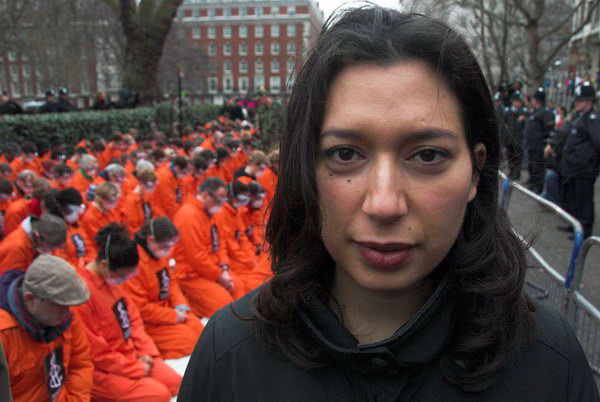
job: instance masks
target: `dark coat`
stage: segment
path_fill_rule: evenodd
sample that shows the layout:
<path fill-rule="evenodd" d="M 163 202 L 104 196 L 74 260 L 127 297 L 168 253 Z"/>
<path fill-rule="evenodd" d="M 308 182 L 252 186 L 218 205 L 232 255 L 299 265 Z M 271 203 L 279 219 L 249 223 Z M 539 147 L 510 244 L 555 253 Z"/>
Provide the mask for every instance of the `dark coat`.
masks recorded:
<path fill-rule="evenodd" d="M 562 154 L 560 169 L 562 179 L 566 181 L 572 178 L 594 178 L 598 175 L 600 168 L 600 115 L 592 110 L 583 114 L 573 121 L 570 127 L 570 132 L 567 138 Z"/>
<path fill-rule="evenodd" d="M 599 401 L 598 392 L 586 358 L 572 330 L 559 314 L 550 308 L 540 305 L 534 314 L 537 325 L 537 339 L 501 372 L 496 383 L 485 391 L 474 393 L 463 392 L 445 380 L 439 364 L 444 358 L 451 326 L 451 315 L 455 304 L 441 285 L 418 313 L 389 339 L 375 344 L 358 345 L 356 339 L 340 323 L 326 303 L 318 301 L 299 311 L 299 316 L 315 342 L 319 342 L 333 359 L 333 364 L 325 368 L 308 371 L 298 367 L 286 358 L 269 352 L 256 335 L 253 321 L 242 318 L 253 316 L 250 304 L 254 292 L 222 309 L 213 316 L 202 334 L 186 370 L 178 401 L 245 401 L 325 402 L 344 401 L 428 401 L 499 401 L 576 401 L 580 402 Z"/>
<path fill-rule="evenodd" d="M 506 107 L 503 112 L 503 118 L 506 124 L 508 131 L 506 134 L 506 138 L 503 138 L 503 143 L 505 146 L 520 149 L 522 148 L 523 138 L 523 131 L 527 120 L 520 120 L 521 115 L 527 118 L 528 114 L 528 109 L 523 107 L 522 108 Z"/>
<path fill-rule="evenodd" d="M 529 150 L 543 150 L 546 144 L 546 140 L 550 137 L 550 134 L 554 127 L 554 115 L 551 109 L 546 107 L 542 107 L 536 110 L 532 110 L 527 120 L 525 127 L 525 136 L 527 144 Z"/>

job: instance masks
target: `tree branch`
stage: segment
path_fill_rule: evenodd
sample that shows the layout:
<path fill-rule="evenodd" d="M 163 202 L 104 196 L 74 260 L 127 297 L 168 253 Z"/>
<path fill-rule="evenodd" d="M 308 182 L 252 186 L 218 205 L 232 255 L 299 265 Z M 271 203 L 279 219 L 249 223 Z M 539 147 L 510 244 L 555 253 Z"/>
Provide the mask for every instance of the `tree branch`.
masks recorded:
<path fill-rule="evenodd" d="M 119 0 L 100 0 L 100 1 L 108 6 L 115 14 L 115 15 L 119 16 L 121 12 L 120 6 L 119 4 Z"/>

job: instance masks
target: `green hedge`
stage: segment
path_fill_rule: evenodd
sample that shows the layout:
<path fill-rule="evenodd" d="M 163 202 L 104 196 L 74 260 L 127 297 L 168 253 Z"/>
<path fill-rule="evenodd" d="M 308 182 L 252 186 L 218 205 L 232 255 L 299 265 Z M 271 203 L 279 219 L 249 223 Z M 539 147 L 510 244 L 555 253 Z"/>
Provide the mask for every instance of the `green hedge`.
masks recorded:
<path fill-rule="evenodd" d="M 131 128 L 136 128 L 144 133 L 149 131 L 155 122 L 161 130 L 168 130 L 177 113 L 170 113 L 170 105 L 159 105 L 154 108 L 140 108 L 123 110 L 93 111 L 52 114 L 7 116 L 0 118 L 0 145 L 9 141 L 20 143 L 26 140 L 35 141 L 41 139 L 48 139 L 53 136 L 61 137 L 66 144 L 74 144 L 82 139 L 97 135 L 109 137 L 116 131 L 127 131 Z M 196 121 L 206 122 L 217 118 L 221 106 L 215 105 L 189 105 L 184 107 L 182 115 L 184 125 L 192 125 Z"/>

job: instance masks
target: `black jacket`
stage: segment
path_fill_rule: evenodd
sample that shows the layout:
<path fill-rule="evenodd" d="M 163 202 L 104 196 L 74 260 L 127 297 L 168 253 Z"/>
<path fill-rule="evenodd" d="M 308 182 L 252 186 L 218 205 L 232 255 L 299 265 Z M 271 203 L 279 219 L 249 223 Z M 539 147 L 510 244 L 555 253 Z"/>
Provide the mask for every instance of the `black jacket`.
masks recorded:
<path fill-rule="evenodd" d="M 573 121 L 570 127 L 570 131 L 563 149 L 560 170 L 561 176 L 563 180 L 567 181 L 571 178 L 594 178 L 598 175 L 600 167 L 600 115 L 592 110 L 583 114 Z"/>
<path fill-rule="evenodd" d="M 508 131 L 506 134 L 506 138 L 503 138 L 503 144 L 508 147 L 519 149 L 522 149 L 523 131 L 527 120 L 520 120 L 521 115 L 527 119 L 528 113 L 527 108 L 506 107 L 503 112 L 503 118 L 506 124 Z"/>
<path fill-rule="evenodd" d="M 250 305 L 254 292 L 215 313 L 205 328 L 188 365 L 179 394 L 179 401 L 244 401 L 326 402 L 345 401 L 427 401 L 496 401 L 500 402 L 537 401 L 599 401 L 598 392 L 587 361 L 573 332 L 557 312 L 540 304 L 534 316 L 537 322 L 537 340 L 517 360 L 503 370 L 496 383 L 485 391 L 477 393 L 466 393 L 449 384 L 443 376 L 440 367 L 449 336 L 453 306 L 452 298 L 445 294 L 445 287 L 440 287 L 416 315 L 390 339 L 371 345 L 357 345 L 357 341 L 340 323 L 325 303 L 317 301 L 307 308 L 299 312 L 299 316 L 312 334 L 314 342 L 319 342 L 333 359 L 334 363 L 326 368 L 309 371 L 299 368 L 286 358 L 269 352 L 256 336 L 252 320 L 239 318 L 252 316 Z"/>
<path fill-rule="evenodd" d="M 543 150 L 546 144 L 546 139 L 550 138 L 550 134 L 554 127 L 554 115 L 551 109 L 545 107 L 541 107 L 536 110 L 532 110 L 527 120 L 525 127 L 525 136 L 527 144 L 529 150 Z"/>

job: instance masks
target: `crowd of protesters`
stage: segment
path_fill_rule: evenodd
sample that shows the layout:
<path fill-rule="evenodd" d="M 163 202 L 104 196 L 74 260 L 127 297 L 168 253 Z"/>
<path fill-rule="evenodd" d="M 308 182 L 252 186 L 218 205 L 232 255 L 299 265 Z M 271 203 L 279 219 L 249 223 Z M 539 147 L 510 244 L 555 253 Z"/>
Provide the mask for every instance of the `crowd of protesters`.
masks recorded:
<path fill-rule="evenodd" d="M 266 154 L 260 149 L 260 135 L 250 122 L 230 119 L 230 109 L 221 118 L 186 130 L 180 138 L 168 138 L 158 131 L 141 135 L 135 128 L 126 133 L 116 133 L 107 141 L 99 136 L 81 140 L 71 154 L 60 140 L 6 144 L 0 161 L 0 343 L 5 352 L 13 398 L 17 401 L 51 400 L 58 401 L 111 400 L 167 401 L 178 392 L 181 378 L 165 361 L 190 355 L 203 329 L 201 318 L 208 318 L 216 311 L 260 285 L 271 276 L 270 261 L 263 245 L 265 215 L 277 183 L 278 151 Z"/>
<path fill-rule="evenodd" d="M 591 235 L 594 221 L 594 183 L 600 171 L 600 117 L 595 109 L 596 89 L 590 81 L 583 81 L 575 88 L 573 104 L 568 107 L 547 103 L 545 89 L 539 88 L 530 96 L 523 94 L 520 82 L 502 88 L 494 95 L 498 114 L 505 124 L 501 130 L 508 175 L 512 180 L 521 180 L 521 168 L 525 165 L 528 172 L 527 184 L 530 190 L 559 205 L 581 222 L 585 238 Z M 559 230 L 572 231 L 571 226 L 558 226 Z"/>

